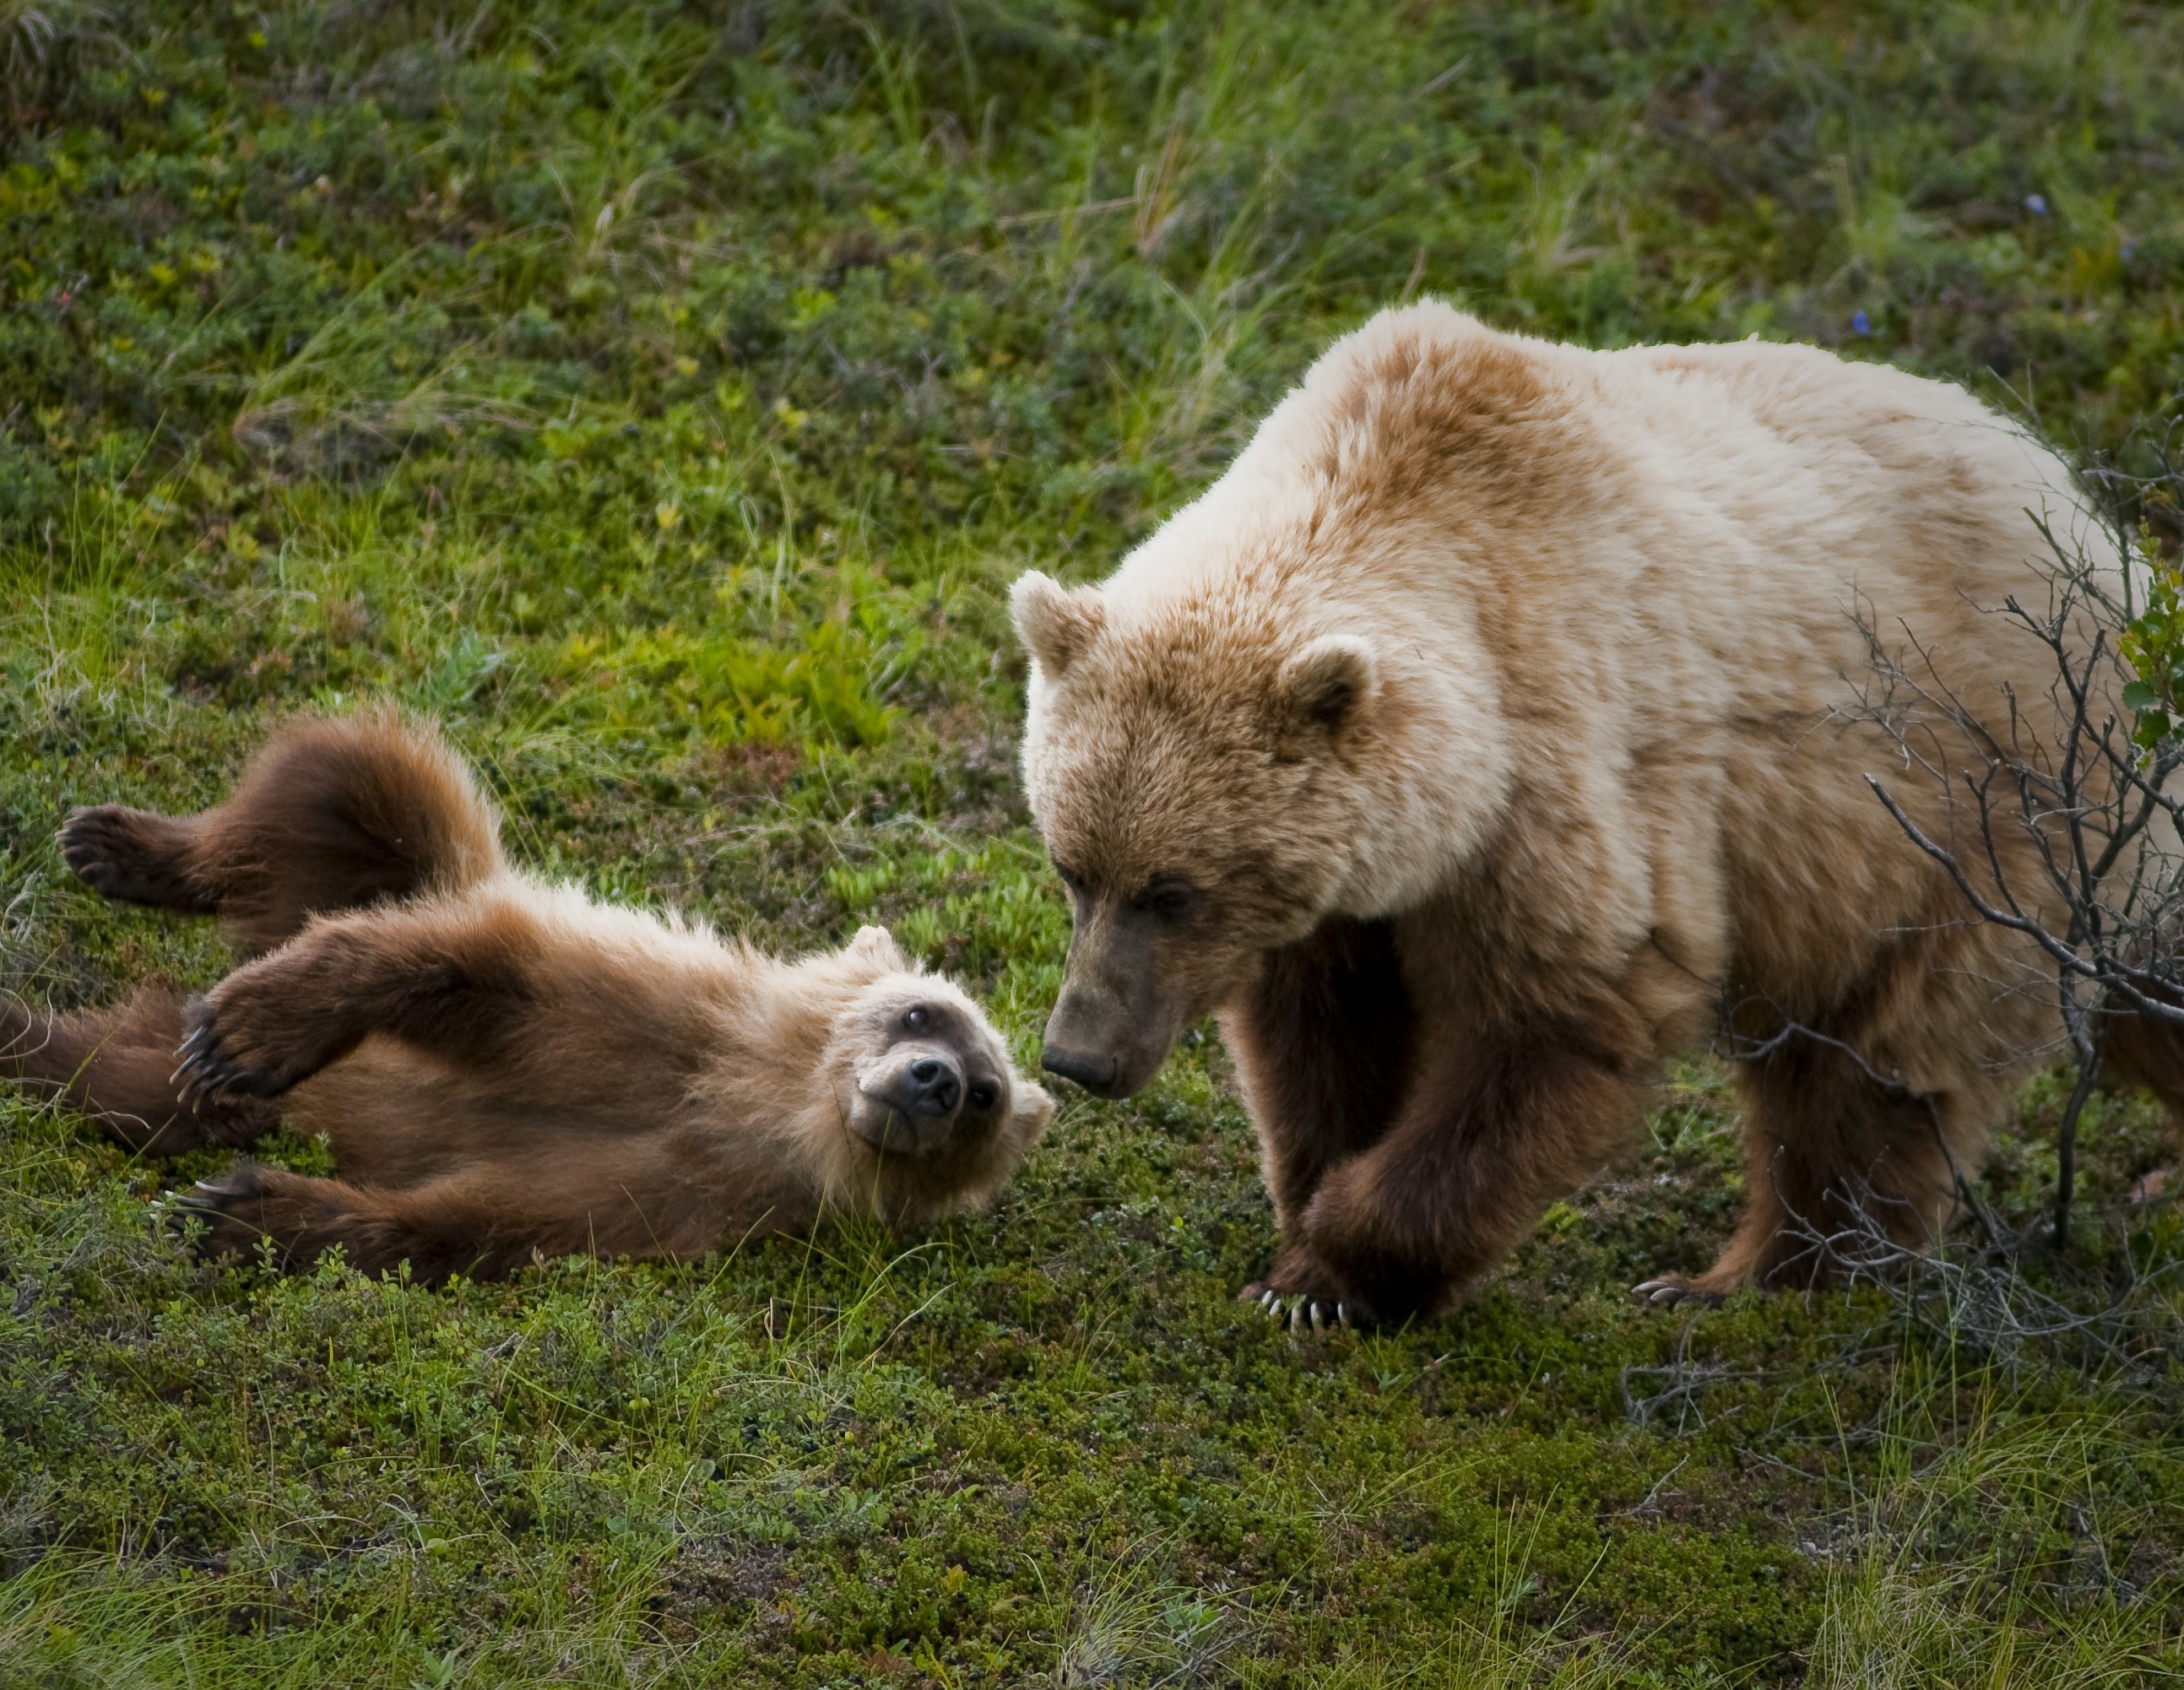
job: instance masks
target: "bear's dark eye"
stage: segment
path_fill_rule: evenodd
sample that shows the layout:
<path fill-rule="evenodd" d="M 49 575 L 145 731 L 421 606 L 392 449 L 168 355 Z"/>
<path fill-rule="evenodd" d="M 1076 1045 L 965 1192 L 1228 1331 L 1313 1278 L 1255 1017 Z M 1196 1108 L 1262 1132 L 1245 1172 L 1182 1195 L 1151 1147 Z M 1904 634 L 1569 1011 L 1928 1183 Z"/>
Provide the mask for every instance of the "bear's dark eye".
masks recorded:
<path fill-rule="evenodd" d="M 1172 878 L 1153 881 L 1132 901 L 1134 907 L 1149 912 L 1165 922 L 1180 921 L 1192 912 L 1202 895 L 1199 889 L 1187 880 Z"/>
<path fill-rule="evenodd" d="M 998 1090 L 992 1084 L 980 1083 L 971 1087 L 968 1093 L 968 1101 L 974 1108 L 982 1112 L 991 1108 L 998 1099 Z"/>
<path fill-rule="evenodd" d="M 904 1029 L 914 1033 L 923 1032 L 932 1021 L 930 1012 L 924 1006 L 915 1006 L 905 1011 L 901 1018 L 901 1025 Z"/>
<path fill-rule="evenodd" d="M 1084 890 L 1085 884 L 1081 876 L 1070 867 L 1057 861 L 1052 865 L 1067 889 L 1074 893 L 1080 893 Z"/>

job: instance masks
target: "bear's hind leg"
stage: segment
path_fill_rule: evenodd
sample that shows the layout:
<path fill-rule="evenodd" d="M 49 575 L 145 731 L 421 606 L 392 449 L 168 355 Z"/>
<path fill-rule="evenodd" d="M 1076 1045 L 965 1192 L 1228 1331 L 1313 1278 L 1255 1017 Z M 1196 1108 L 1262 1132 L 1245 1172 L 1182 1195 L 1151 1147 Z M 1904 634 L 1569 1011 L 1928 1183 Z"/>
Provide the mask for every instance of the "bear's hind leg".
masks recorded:
<path fill-rule="evenodd" d="M 1883 1047 L 1866 1027 L 1845 1027 L 1853 1038 L 1783 1030 L 1777 1025 L 1764 1054 L 1736 1065 L 1745 1105 L 1746 1208 L 1734 1235 L 1713 1266 L 1697 1276 L 1665 1274 L 1636 1287 L 1637 1295 L 1656 1302 L 1715 1302 L 1744 1286 L 1786 1289 L 1825 1284 L 1839 1265 L 1839 1253 L 1879 1243 L 1921 1249 L 1934 1241 L 1953 1204 L 1955 1189 L 1950 1149 L 1966 1101 L 1945 1092 L 1921 1096 L 1886 1078 L 1864 1051 Z"/>
<path fill-rule="evenodd" d="M 0 1001 L 0 1076 L 14 1079 L 36 1095 L 56 1097 L 98 1120 L 115 1141 L 132 1152 L 156 1157 L 179 1155 L 208 1142 L 244 1146 L 272 1129 L 278 1117 L 275 1107 L 253 1098 L 185 1102 L 173 1077 L 184 1025 L 182 1005 L 171 989 L 155 982 L 120 1006 L 58 1016 L 38 1015 L 11 999 Z"/>
<path fill-rule="evenodd" d="M 268 1245 L 276 1268 L 304 1269 L 338 1246 L 349 1264 L 365 1273 L 388 1273 L 406 1262 L 417 1282 L 435 1286 L 458 1274 L 482 1279 L 502 1276 L 535 1258 L 580 1254 L 695 1260 L 722 1241 L 722 1211 L 692 1185 L 688 1163 L 655 1137 L 633 1142 L 563 1146 L 515 1161 L 488 1160 L 416 1185 L 383 1191 L 246 1163 L 176 1196 L 174 1206 L 206 1225 L 198 1247 L 209 1255 L 248 1257 Z M 783 1212 L 749 1228 L 754 1235 L 810 1219 Z"/>
<path fill-rule="evenodd" d="M 406 725 L 390 713 L 371 712 L 342 719 L 302 718 L 283 726 L 252 760 L 235 792 L 222 804 L 193 817 L 170 817 L 114 804 L 77 812 L 60 830 L 63 856 L 81 879 L 109 896 L 192 914 L 218 915 L 244 955 L 258 955 L 286 942 L 313 916 L 473 884 L 501 867 L 497 820 L 465 768 L 435 733 Z"/>
<path fill-rule="evenodd" d="M 113 803 L 75 812 L 63 826 L 58 837 L 64 861 L 78 878 L 107 898 L 194 916 L 215 915 L 220 907 L 218 886 L 199 865 L 203 817 L 173 817 Z"/>
<path fill-rule="evenodd" d="M 2114 1009 L 2104 1050 L 2103 1074 L 2123 1085 L 2140 1085 L 2151 1091 L 2167 1113 L 2176 1147 L 2184 1149 L 2184 1025 L 2143 1013 Z M 2173 1187 L 2176 1175 L 2173 1168 L 2152 1171 L 2140 1181 L 2139 1191 L 2148 1194 Z"/>

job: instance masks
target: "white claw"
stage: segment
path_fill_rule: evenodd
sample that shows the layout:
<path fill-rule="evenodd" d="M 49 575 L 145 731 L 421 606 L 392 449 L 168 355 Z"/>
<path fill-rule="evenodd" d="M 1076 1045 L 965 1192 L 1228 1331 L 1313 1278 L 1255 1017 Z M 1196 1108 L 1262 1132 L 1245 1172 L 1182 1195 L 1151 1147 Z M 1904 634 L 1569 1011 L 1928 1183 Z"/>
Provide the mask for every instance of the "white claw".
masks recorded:
<path fill-rule="evenodd" d="M 1322 1303 L 1317 1299 L 1312 1299 L 1309 1304 L 1311 1325 L 1315 1332 L 1324 1331 L 1327 1324 Z"/>
<path fill-rule="evenodd" d="M 1278 1314 L 1278 1306 L 1280 1300 L 1279 1293 L 1272 1290 L 1268 1290 L 1261 1300 L 1261 1307 L 1263 1312 L 1271 1314 Z"/>
<path fill-rule="evenodd" d="M 1289 1319 L 1290 1330 L 1294 1334 L 1301 1334 L 1306 1329 L 1306 1310 L 1308 1299 L 1299 1298 L 1290 1310 Z"/>
<path fill-rule="evenodd" d="M 1335 1305 L 1335 1318 L 1338 1324 L 1346 1326 L 1350 1325 L 1350 1316 L 1347 1308 L 1346 1302 L 1338 1301 Z"/>

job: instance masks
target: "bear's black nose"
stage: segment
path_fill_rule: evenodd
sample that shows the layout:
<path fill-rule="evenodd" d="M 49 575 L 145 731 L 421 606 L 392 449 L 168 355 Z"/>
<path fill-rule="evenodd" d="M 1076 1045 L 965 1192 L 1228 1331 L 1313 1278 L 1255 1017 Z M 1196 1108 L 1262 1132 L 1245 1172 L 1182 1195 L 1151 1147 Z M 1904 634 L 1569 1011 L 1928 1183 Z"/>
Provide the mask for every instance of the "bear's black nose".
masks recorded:
<path fill-rule="evenodd" d="M 945 1117 L 956 1108 L 961 1092 L 960 1080 L 947 1063 L 929 1057 L 912 1064 L 906 1074 L 909 1085 L 905 1112 L 934 1118 Z"/>
<path fill-rule="evenodd" d="M 1042 1051 L 1041 1062 L 1043 1069 L 1071 1080 L 1096 1095 L 1106 1095 L 1114 1086 L 1119 1066 L 1115 1057 L 1095 1057 L 1064 1050 L 1048 1044 Z"/>

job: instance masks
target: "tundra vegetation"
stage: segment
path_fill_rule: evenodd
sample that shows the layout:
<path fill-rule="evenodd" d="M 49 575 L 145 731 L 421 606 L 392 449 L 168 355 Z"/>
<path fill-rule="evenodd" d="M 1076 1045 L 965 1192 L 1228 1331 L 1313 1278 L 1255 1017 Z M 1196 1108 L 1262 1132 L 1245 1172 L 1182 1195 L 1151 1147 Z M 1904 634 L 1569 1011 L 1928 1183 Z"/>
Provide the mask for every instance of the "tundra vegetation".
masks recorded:
<path fill-rule="evenodd" d="M 981 991 L 1024 1059 L 1056 987 L 1068 919 L 1014 784 L 1022 678 L 1000 598 L 1023 566 L 1088 579 L 1207 479 L 1319 347 L 1384 302 L 1432 291 L 1503 325 L 1589 341 L 1793 337 L 1965 382 L 2072 444 L 2127 452 L 2184 389 L 2184 11 L 2114 3 L 1093 5 L 1089 0 L 250 5 L 0 0 L 0 959 L 17 993 L 81 1002 L 153 972 L 198 986 L 223 967 L 209 931 L 104 904 L 65 875 L 53 829 L 75 804 L 203 805 L 281 711 L 390 696 L 438 718 L 488 776 L 527 866 L 699 912 L 767 946 L 801 949 L 875 921 Z M 1232 1299 L 1273 1244 L 1251 1136 L 1217 1040 L 1197 1038 L 1129 1105 L 1072 1102 L 997 1209 L 906 1240 L 855 1224 L 679 1267 L 571 1261 L 437 1291 L 331 1265 L 297 1279 L 194 1263 L 149 1204 L 223 1162 L 138 1163 L 64 1113 L 0 1096 L 0 1682 L 31 1684 L 2154 1684 L 2184 1669 L 2184 1217 L 2147 1180 L 2176 1154 L 2142 1101 L 2096 1094 L 2079 1117 L 2070 1236 L 2046 1246 L 2068 1072 L 2038 1081 L 1970 1191 L 1995 1230 L 1851 1291 L 1669 1314 L 1630 1302 L 1633 1280 L 1709 1261 L 1736 1208 L 1733 1103 L 1717 1067 L 1680 1069 L 1627 1159 L 1549 1219 L 1471 1308 L 1446 1323 L 1295 1341 Z M 323 1172 L 323 1146 L 287 1139 L 274 1160 Z"/>

